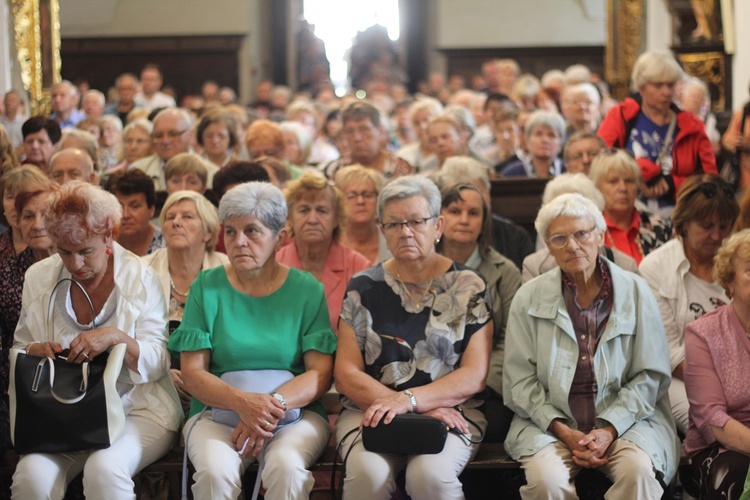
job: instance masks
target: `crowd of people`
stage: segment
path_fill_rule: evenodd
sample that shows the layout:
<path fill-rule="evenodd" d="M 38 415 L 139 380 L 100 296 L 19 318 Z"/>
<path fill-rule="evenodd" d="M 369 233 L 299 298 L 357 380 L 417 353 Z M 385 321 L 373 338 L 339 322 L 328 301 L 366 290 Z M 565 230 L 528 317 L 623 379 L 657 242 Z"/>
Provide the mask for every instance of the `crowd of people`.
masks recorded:
<path fill-rule="evenodd" d="M 580 64 L 534 77 L 509 59 L 488 60 L 470 89 L 458 78 L 433 77 L 412 96 L 401 86 L 368 82 L 365 97 L 337 96 L 325 85 L 314 96 L 260 81 L 254 103 L 240 106 L 233 91 L 206 81 L 201 95 L 185 96 L 178 107 L 157 64 L 118 76 L 111 89 L 81 89 L 65 80 L 53 85 L 50 115 L 24 117 L 22 92 L 6 91 L 0 117 L 3 212 L 0 245 L 0 330 L 2 391 L 8 387 L 10 348 L 50 358 L 67 348 L 69 362 L 90 361 L 120 343 L 127 347 L 118 389 L 126 415 L 125 433 L 107 449 L 21 456 L 13 478 L 13 498 L 62 498 L 70 480 L 82 471 L 84 494 L 93 498 L 133 498 L 136 474 L 176 445 L 182 428 L 193 469 L 194 498 L 238 498 L 244 470 L 263 455 L 262 481 L 266 498 L 307 498 L 318 480 L 309 470 L 334 436 L 346 462 L 343 498 L 391 498 L 404 469 L 406 493 L 413 499 L 464 498 L 459 476 L 483 440 L 502 443 L 526 474 L 522 498 L 576 498 L 574 478 L 583 468 L 599 470 L 612 481 L 608 498 L 659 498 L 674 481 L 696 498 L 740 498 L 750 462 L 750 392 L 737 375 L 750 367 L 750 152 L 750 106 L 736 112 L 723 137 L 718 134 L 705 84 L 688 76 L 669 53 L 645 52 L 633 66 L 631 96 L 615 103 L 602 79 Z M 355 430 L 389 424 L 406 412 L 440 419 L 450 431 L 441 453 L 406 456 L 369 451 Z M 549 179 L 532 234 L 492 211 L 491 182 L 514 178 Z M 272 393 L 248 392 L 231 384 L 225 374 L 261 369 L 289 374 Z M 49 338 L 46 312 L 53 286 L 65 277 L 77 282 L 54 297 L 54 327 Z M 239 424 L 228 426 L 206 409 L 235 411 Z M 8 412 L 0 411 L 0 443 L 9 446 Z M 681 446 L 693 462 L 676 478 Z M 302 410 L 295 423 L 285 425 L 290 411 Z M 723 149 L 729 161 L 718 169 L 717 154 Z"/>

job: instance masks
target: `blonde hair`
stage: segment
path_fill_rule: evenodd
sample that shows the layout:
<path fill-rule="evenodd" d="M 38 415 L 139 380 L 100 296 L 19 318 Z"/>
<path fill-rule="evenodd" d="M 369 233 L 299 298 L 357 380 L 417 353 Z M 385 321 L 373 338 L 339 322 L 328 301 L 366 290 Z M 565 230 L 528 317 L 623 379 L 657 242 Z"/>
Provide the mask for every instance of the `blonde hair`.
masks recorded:
<path fill-rule="evenodd" d="M 715 282 L 723 288 L 730 299 L 733 294 L 730 285 L 734 281 L 736 276 L 735 269 L 735 258 L 739 258 L 743 261 L 750 261 L 750 229 L 745 229 L 736 233 L 729 237 L 719 249 L 714 259 L 713 277 Z"/>
<path fill-rule="evenodd" d="M 173 192 L 166 200 L 159 216 L 160 226 L 164 227 L 168 210 L 173 206 L 181 201 L 190 200 L 195 204 L 196 210 L 203 224 L 204 231 L 211 234 L 211 238 L 205 243 L 205 250 L 208 252 L 213 251 L 218 241 L 220 228 L 220 223 L 217 209 L 201 194 L 194 191 L 184 190 Z"/>
<path fill-rule="evenodd" d="M 284 193 L 287 203 L 289 214 L 291 214 L 296 203 L 302 199 L 309 196 L 314 196 L 321 192 L 326 191 L 330 194 L 333 207 L 338 221 L 338 225 L 333 231 L 333 241 L 339 241 L 341 233 L 345 225 L 346 217 L 346 208 L 345 197 L 342 191 L 336 186 L 331 184 L 322 176 L 318 174 L 310 172 L 305 172 L 301 177 L 289 183 L 285 188 Z M 293 228 L 288 227 L 289 235 L 294 237 Z"/>

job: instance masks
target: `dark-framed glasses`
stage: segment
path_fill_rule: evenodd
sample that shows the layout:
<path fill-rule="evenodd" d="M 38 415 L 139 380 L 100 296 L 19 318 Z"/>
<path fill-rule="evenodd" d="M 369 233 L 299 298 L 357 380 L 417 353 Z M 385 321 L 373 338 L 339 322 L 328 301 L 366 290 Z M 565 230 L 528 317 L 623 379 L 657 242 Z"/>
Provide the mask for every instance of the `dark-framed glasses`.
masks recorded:
<path fill-rule="evenodd" d="M 360 197 L 367 201 L 375 199 L 378 194 L 374 191 L 369 191 L 364 191 L 359 192 L 355 191 L 352 191 L 346 194 L 346 199 L 349 201 L 357 201 Z"/>
<path fill-rule="evenodd" d="M 596 225 L 590 229 L 577 231 L 571 234 L 557 234 L 553 235 L 547 239 L 547 242 L 552 248 L 559 249 L 565 248 L 568 244 L 568 242 L 571 237 L 579 244 L 584 244 L 590 242 L 596 229 Z"/>
<path fill-rule="evenodd" d="M 402 222 L 392 222 L 380 224 L 385 232 L 393 233 L 400 232 L 403 226 L 407 226 L 410 230 L 415 231 L 423 231 L 426 227 L 428 221 L 435 218 L 435 216 L 430 216 L 430 217 L 415 219 Z"/>

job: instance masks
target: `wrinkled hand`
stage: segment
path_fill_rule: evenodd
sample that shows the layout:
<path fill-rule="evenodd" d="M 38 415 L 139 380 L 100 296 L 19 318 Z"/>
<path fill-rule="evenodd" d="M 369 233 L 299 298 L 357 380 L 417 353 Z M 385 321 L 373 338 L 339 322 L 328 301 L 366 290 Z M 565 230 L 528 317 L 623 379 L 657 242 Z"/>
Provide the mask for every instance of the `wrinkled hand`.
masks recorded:
<path fill-rule="evenodd" d="M 26 350 L 27 354 L 34 356 L 43 357 L 47 357 L 54 358 L 56 354 L 62 352 L 62 348 L 60 344 L 56 342 L 46 342 L 42 343 L 35 343 L 28 345 Z"/>
<path fill-rule="evenodd" d="M 190 403 L 192 398 L 191 393 L 187 392 L 184 386 L 184 382 L 181 374 L 181 370 L 175 369 L 170 369 L 170 375 L 174 385 L 178 393 L 181 400 L 185 403 Z"/>
<path fill-rule="evenodd" d="M 586 447 L 580 443 L 586 435 L 579 430 L 573 429 L 568 427 L 565 431 L 560 433 L 558 437 L 563 443 L 572 453 L 581 452 L 586 452 Z"/>
<path fill-rule="evenodd" d="M 427 415 L 439 419 L 447 425 L 448 429 L 456 429 L 463 434 L 467 434 L 470 432 L 468 423 L 462 414 L 457 410 L 450 407 L 438 408 L 425 413 Z"/>
<path fill-rule="evenodd" d="M 608 451 L 615 438 L 615 432 L 613 428 L 602 428 L 598 429 L 594 429 L 583 437 L 578 444 L 584 447 L 585 451 L 573 450 L 573 461 L 578 465 L 585 468 L 598 468 L 608 463 Z"/>
<path fill-rule="evenodd" d="M 656 184 L 652 186 L 648 186 L 644 185 L 641 188 L 642 194 L 647 198 L 651 198 L 656 199 L 661 197 L 665 195 L 669 190 L 669 186 L 666 180 L 662 178 Z"/>
<path fill-rule="evenodd" d="M 411 402 L 408 396 L 402 392 L 396 392 L 388 396 L 375 400 L 365 412 L 362 421 L 361 426 L 376 427 L 381 420 L 386 424 L 390 423 L 396 415 L 410 412 L 412 408 Z"/>
<path fill-rule="evenodd" d="M 240 457 L 244 459 L 250 456 L 257 457 L 261 451 L 266 438 L 272 437 L 272 433 L 263 432 L 264 436 L 256 432 L 255 426 L 245 424 L 242 420 L 234 430 L 231 437 L 233 443 Z"/>
<path fill-rule="evenodd" d="M 68 361 L 78 363 L 82 363 L 87 361 L 91 361 L 100 354 L 106 351 L 112 346 L 117 344 L 122 333 L 119 329 L 110 326 L 84 331 L 72 340 L 69 347 L 71 352 L 68 357 Z"/>
<path fill-rule="evenodd" d="M 243 423 L 251 428 L 256 435 L 266 438 L 272 437 L 272 432 L 276 427 L 280 419 L 285 416 L 285 411 L 279 402 L 273 397 L 267 394 L 249 393 L 243 393 L 243 397 L 239 401 L 238 406 L 235 410 Z"/>

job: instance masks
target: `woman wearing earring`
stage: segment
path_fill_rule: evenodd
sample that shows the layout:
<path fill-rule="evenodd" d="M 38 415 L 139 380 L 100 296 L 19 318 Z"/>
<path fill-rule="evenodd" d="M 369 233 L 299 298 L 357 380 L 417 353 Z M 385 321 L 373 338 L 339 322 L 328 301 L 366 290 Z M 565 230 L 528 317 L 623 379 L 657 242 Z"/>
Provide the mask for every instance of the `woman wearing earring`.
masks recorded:
<path fill-rule="evenodd" d="M 492 346 L 493 328 L 490 293 L 483 278 L 475 271 L 438 254 L 435 247 L 443 232 L 444 219 L 440 212 L 441 200 L 437 185 L 424 177 L 406 176 L 390 182 L 380 193 L 377 207 L 382 229 L 393 258 L 359 274 L 350 281 L 339 322 L 339 343 L 335 364 L 335 378 L 344 408 L 336 423 L 336 438 L 348 456 L 343 498 L 388 499 L 396 488 L 395 478 L 400 469 L 406 468 L 406 492 L 414 499 L 463 498 L 462 486 L 458 476 L 479 447 L 465 439 L 478 440 L 480 430 L 469 424 L 464 414 L 483 430 L 486 426 L 485 417 L 477 408 L 481 403 L 476 396 L 484 390 Z M 455 431 L 448 434 L 444 449 L 438 454 L 402 456 L 369 452 L 351 431 L 361 426 L 387 425 L 398 415 L 410 412 L 436 417 Z"/>
<path fill-rule="evenodd" d="M 169 357 L 166 346 L 167 308 L 156 274 L 139 258 L 116 243 L 122 210 L 115 196 L 87 183 L 73 181 L 63 186 L 48 198 L 43 211 L 46 231 L 57 247 L 57 254 L 36 263 L 27 271 L 23 292 L 22 311 L 14 337 L 14 347 L 25 349 L 30 355 L 53 357 L 65 348 L 71 349 L 67 360 L 78 364 L 95 358 L 116 344 L 126 344 L 125 362 L 117 384 L 126 417 L 124 434 L 105 449 L 52 454 L 33 453 L 21 456 L 13 477 L 12 498 L 63 498 L 68 482 L 82 470 L 84 494 L 87 498 L 134 499 L 133 475 L 166 453 L 174 443 L 182 415 L 177 394 L 168 373 Z M 70 284 L 61 286 L 55 299 L 53 341 L 48 340 L 46 313 L 53 288 L 62 278 L 70 278 L 81 285 L 92 301 L 94 316 L 86 298 L 79 288 Z"/>

